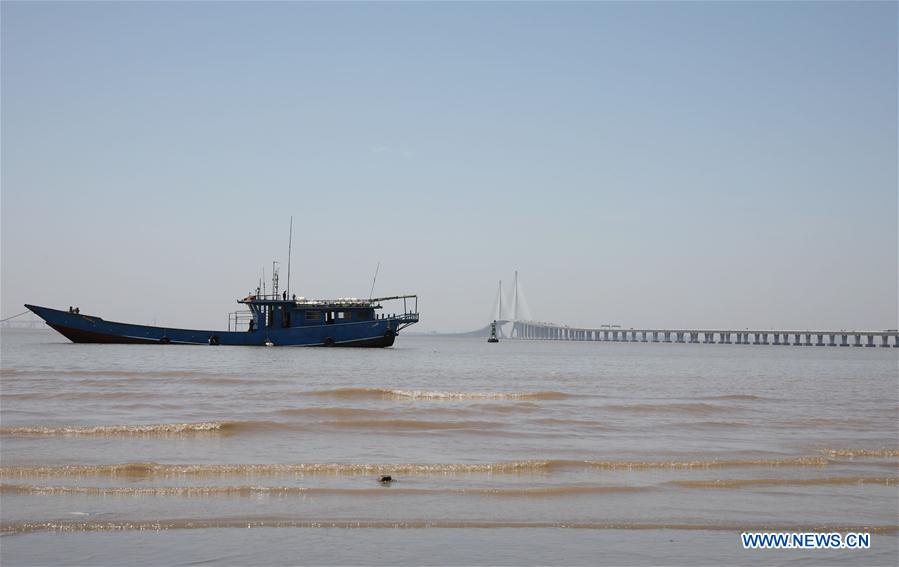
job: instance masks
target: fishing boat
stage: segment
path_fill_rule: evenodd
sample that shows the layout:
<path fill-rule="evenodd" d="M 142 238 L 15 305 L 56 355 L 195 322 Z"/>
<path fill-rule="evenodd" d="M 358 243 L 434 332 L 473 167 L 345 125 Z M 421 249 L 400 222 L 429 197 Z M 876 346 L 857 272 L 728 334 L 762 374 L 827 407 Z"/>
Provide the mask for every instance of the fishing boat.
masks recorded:
<path fill-rule="evenodd" d="M 228 331 L 187 329 L 131 324 L 111 321 L 92 315 L 84 314 L 77 308 L 62 310 L 28 304 L 24 306 L 41 318 L 51 327 L 75 343 L 169 344 L 267 346 L 382 347 L 390 347 L 401 330 L 419 321 L 417 295 L 404 295 L 366 299 L 344 298 L 333 300 L 318 300 L 290 297 L 285 293 L 265 295 L 251 294 L 237 301 L 248 310 L 230 314 Z M 381 312 L 384 303 L 389 301 L 402 301 L 402 311 L 389 314 Z"/>
<path fill-rule="evenodd" d="M 255 291 L 238 300 L 247 309 L 229 314 L 227 331 L 187 329 L 120 323 L 81 313 L 79 308 L 70 306 L 67 311 L 26 304 L 25 306 L 57 331 L 75 343 L 169 344 L 251 346 L 391 347 L 401 330 L 419 321 L 417 294 L 372 298 L 380 264 L 375 272 L 369 299 L 341 298 L 334 300 L 314 300 L 290 294 L 290 272 L 292 249 L 292 220 L 291 216 L 288 249 L 287 289 L 279 294 L 278 261 L 272 263 L 271 293 L 266 294 L 264 272 Z M 403 310 L 387 314 L 382 304 L 391 301 L 402 302 Z"/>

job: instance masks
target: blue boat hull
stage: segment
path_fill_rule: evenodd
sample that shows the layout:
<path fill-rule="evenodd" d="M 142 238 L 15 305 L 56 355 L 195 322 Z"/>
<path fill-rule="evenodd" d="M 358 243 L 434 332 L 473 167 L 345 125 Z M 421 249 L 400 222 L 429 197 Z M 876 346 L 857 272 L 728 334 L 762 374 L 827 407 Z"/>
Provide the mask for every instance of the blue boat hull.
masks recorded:
<path fill-rule="evenodd" d="M 152 344 L 184 344 L 262 346 L 269 342 L 277 346 L 324 346 L 384 348 L 392 346 L 400 326 L 406 322 L 403 316 L 348 323 L 339 323 L 301 327 L 257 329 L 253 331 L 221 331 L 181 329 L 130 324 L 108 321 L 98 317 L 26 304 L 27 308 L 43 319 L 47 324 L 75 343 Z"/>

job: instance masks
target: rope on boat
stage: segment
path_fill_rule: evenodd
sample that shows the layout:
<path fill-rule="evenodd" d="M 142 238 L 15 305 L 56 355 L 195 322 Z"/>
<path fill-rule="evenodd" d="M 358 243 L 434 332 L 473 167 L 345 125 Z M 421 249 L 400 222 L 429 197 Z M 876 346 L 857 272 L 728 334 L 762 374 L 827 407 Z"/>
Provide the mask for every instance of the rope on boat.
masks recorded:
<path fill-rule="evenodd" d="M 23 312 L 13 316 L 2 319 L 0 322 L 4 322 L 21 316 L 30 312 L 27 310 Z"/>

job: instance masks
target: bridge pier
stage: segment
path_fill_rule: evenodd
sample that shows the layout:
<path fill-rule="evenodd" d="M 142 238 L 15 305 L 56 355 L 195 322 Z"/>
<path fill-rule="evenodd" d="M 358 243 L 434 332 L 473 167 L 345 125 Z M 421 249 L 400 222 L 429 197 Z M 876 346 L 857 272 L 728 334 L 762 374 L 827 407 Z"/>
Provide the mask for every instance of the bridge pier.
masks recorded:
<path fill-rule="evenodd" d="M 860 334 L 856 334 L 855 333 L 854 338 L 855 341 L 853 346 L 857 347 L 861 347 L 862 345 L 861 340 L 861 336 Z"/>

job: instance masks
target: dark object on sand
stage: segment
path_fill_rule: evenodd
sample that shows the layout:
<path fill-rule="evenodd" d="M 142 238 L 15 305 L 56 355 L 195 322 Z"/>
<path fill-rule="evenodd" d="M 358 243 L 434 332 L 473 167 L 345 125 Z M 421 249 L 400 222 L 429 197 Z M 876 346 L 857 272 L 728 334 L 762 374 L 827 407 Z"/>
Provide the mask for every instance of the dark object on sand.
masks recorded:
<path fill-rule="evenodd" d="M 388 484 L 392 482 L 393 480 L 391 476 L 389 475 L 384 475 L 380 477 L 379 481 L 383 484 Z"/>

